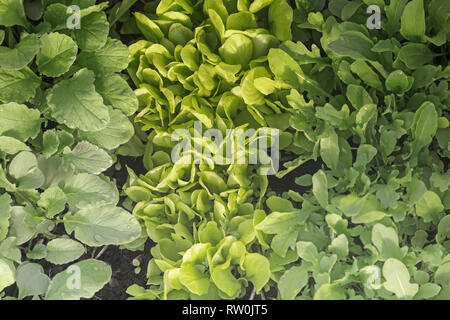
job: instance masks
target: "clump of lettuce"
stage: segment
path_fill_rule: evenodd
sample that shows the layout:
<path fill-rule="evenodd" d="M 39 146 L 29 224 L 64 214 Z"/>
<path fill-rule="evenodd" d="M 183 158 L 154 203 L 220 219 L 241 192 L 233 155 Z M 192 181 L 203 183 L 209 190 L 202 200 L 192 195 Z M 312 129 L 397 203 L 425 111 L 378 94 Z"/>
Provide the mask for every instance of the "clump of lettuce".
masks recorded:
<path fill-rule="evenodd" d="M 248 4 L 244 2 L 198 1 L 191 5 L 180 6 L 177 2 L 163 1 L 148 14 L 135 13 L 136 28 L 146 37 L 130 46 L 132 60 L 128 69 L 130 76 L 138 88 L 136 92 L 140 105 L 140 112 L 137 119 L 144 124 L 144 129 L 163 129 L 168 132 L 178 127 L 189 128 L 192 120 L 199 120 L 207 128 L 215 127 L 216 114 L 233 127 L 246 123 L 254 127 L 266 126 L 279 127 L 286 107 L 280 101 L 280 83 L 273 80 L 273 76 L 268 69 L 267 56 L 270 48 L 276 47 L 283 41 L 291 39 L 290 24 L 292 17 L 292 8 L 283 0 L 265 1 Z"/>
<path fill-rule="evenodd" d="M 270 247 L 265 254 L 270 256 L 271 276 L 277 283 L 280 299 L 449 299 L 450 235 L 448 228 L 450 204 L 449 139 L 449 108 L 450 104 L 448 51 L 450 4 L 440 1 L 413 0 L 409 1 L 328 1 L 297 1 L 296 27 L 303 42 L 288 41 L 269 53 L 269 64 L 278 81 L 290 84 L 293 88 L 287 98 L 294 111 L 289 124 L 295 132 L 291 151 L 298 155 L 298 159 L 285 164 L 286 169 L 277 175 L 281 178 L 310 159 L 323 161 L 322 169 L 315 173 L 298 176 L 295 183 L 312 189 L 300 197 L 284 196 L 302 204 L 296 214 L 281 213 L 276 210 L 255 226 Z M 368 17 L 366 11 L 368 3 L 379 5 L 382 13 L 381 29 L 368 30 L 365 23 Z"/>
<path fill-rule="evenodd" d="M 252 141 L 263 135 L 274 143 L 267 129 L 271 128 L 280 129 L 280 149 L 291 144 L 292 134 L 283 131 L 288 127 L 291 109 L 287 100 L 289 86 L 276 80 L 270 69 L 267 56 L 271 48 L 277 48 L 283 41 L 291 39 L 292 9 L 285 0 L 244 2 L 201 1 L 180 3 L 175 1 L 160 1 L 154 6 L 147 6 L 147 13 L 134 13 L 134 19 L 129 22 L 126 32 L 140 32 L 145 39 L 136 42 L 129 47 L 132 59 L 127 71 L 137 87 L 135 91 L 139 101 L 139 112 L 135 120 L 141 124 L 144 131 L 150 131 L 144 154 L 144 165 L 148 171 L 145 175 L 137 175 L 129 168 L 130 178 L 124 189 L 130 200 L 136 204 L 132 213 L 142 221 L 149 237 L 157 244 L 151 251 L 153 257 L 148 266 L 149 290 L 133 285 L 127 292 L 138 299 L 148 298 L 179 299 L 189 298 L 230 299 L 244 297 L 250 281 L 258 294 L 269 281 L 269 263 L 267 258 L 254 250 L 258 242 L 254 225 L 264 218 L 264 200 L 268 185 L 267 176 L 257 174 L 265 166 L 214 161 L 214 157 L 230 143 L 226 138 L 220 145 L 205 137 L 195 138 L 194 121 L 200 121 L 204 131 L 211 128 L 219 129 L 225 137 L 227 129 L 256 129 L 255 134 L 245 138 L 245 146 L 242 156 L 248 156 L 252 151 Z M 203 158 L 197 163 L 192 161 L 196 151 L 183 153 L 181 159 L 172 164 L 171 153 L 179 141 L 172 141 L 172 133 L 177 129 L 188 129 L 191 137 L 188 143 L 210 153 L 211 157 Z"/>
<path fill-rule="evenodd" d="M 90 298 L 110 280 L 111 268 L 104 262 L 94 259 L 79 260 L 86 252 L 86 246 L 97 247 L 112 244 L 127 244 L 138 239 L 142 228 L 133 216 L 118 206 L 119 192 L 114 182 L 103 174 L 114 162 L 118 147 L 127 143 L 134 134 L 134 127 L 128 118 L 138 109 L 138 101 L 121 72 L 128 66 L 129 58 L 127 47 L 118 40 L 109 37 L 109 23 L 103 10 L 107 7 L 106 3 L 96 5 L 94 0 L 79 1 L 81 23 L 80 28 L 68 29 L 67 21 L 73 16 L 67 13 L 71 1 L 40 1 L 0 0 L 0 240 L 0 295 L 3 299 L 6 290 L 15 284 L 18 290 L 16 296 L 5 297 L 11 299 L 28 297 L 50 299 L 71 299 Z M 70 264 L 71 271 L 78 266 L 81 275 L 91 275 L 81 280 L 81 286 L 77 291 L 67 287 L 71 273 L 63 271 L 51 278 L 41 265 L 41 260 L 54 266 Z M 56 228 L 62 224 L 64 228 Z"/>

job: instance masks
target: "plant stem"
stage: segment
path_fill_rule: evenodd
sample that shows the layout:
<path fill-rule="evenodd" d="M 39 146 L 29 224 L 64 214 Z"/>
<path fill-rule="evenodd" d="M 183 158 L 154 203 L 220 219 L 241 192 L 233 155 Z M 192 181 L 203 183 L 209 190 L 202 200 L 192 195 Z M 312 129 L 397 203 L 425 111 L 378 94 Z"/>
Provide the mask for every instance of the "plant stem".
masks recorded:
<path fill-rule="evenodd" d="M 99 259 L 109 246 L 110 245 L 105 245 L 97 255 L 95 258 L 95 259 Z"/>
<path fill-rule="evenodd" d="M 250 296 L 249 300 L 254 300 L 254 299 L 256 292 L 256 288 L 253 288 L 253 289 Z"/>

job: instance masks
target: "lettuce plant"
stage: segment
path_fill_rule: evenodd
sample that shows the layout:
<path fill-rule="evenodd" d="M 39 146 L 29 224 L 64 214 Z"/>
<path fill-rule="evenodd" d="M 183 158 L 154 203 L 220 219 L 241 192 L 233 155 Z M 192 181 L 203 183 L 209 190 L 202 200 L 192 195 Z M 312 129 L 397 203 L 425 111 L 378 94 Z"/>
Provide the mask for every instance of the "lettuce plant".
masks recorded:
<path fill-rule="evenodd" d="M 81 299 L 91 297 L 111 279 L 111 267 L 104 262 L 93 259 L 85 259 L 86 247 L 98 247 L 111 244 L 124 245 L 137 240 L 141 234 L 140 224 L 132 215 L 118 206 L 119 192 L 114 182 L 102 174 L 115 162 L 115 153 L 124 154 L 119 147 L 127 143 L 134 134 L 134 127 L 128 118 L 138 109 L 138 100 L 120 72 L 127 67 L 129 59 L 127 47 L 118 40 L 109 37 L 109 24 L 104 10 L 108 4 L 89 0 L 79 2 L 80 28 L 71 27 L 73 15 L 68 7 L 72 1 L 44 1 L 0 0 L 0 130 L 0 292 L 14 284 L 18 287 L 18 294 L 7 298 Z M 71 265 L 51 279 L 41 265 L 43 261 L 49 265 Z M 81 287 L 69 288 L 73 271 L 83 277 Z"/>
<path fill-rule="evenodd" d="M 171 152 L 177 143 L 170 138 L 176 129 L 188 128 L 192 138 L 188 143 L 210 151 L 213 158 L 219 150 L 227 148 L 227 140 L 217 147 L 211 139 L 195 137 L 194 121 L 199 121 L 205 129 L 216 128 L 224 133 L 227 129 L 254 128 L 257 135 L 269 127 L 284 130 L 288 124 L 290 108 L 286 98 L 286 85 L 274 79 L 274 74 L 270 72 L 267 56 L 270 49 L 291 38 L 290 24 L 293 9 L 283 0 L 266 2 L 256 1 L 252 3 L 205 1 L 182 5 L 175 1 L 162 1 L 155 7 L 149 7 L 147 13 L 134 13 L 135 28 L 145 37 L 130 46 L 132 61 L 127 69 L 136 86 L 140 110 L 135 120 L 141 123 L 143 130 L 151 130 L 144 155 L 144 166 L 149 170 L 147 174 L 138 176 L 131 170 L 129 182 L 124 189 L 130 200 L 136 203 L 133 212 L 143 223 L 150 238 L 158 244 L 152 249 L 152 259 L 148 266 L 149 290 L 134 286 L 127 291 L 138 298 L 220 298 L 230 299 L 245 296 L 249 280 L 259 293 L 269 279 L 269 264 L 266 257 L 248 250 L 256 243 L 254 224 L 264 215 L 263 201 L 268 185 L 267 177 L 258 175 L 259 165 L 217 163 L 205 157 L 198 163 L 182 159 L 171 164 Z M 280 132 L 280 149 L 291 144 L 292 135 L 287 132 Z M 251 142 L 257 137 L 251 136 L 246 139 L 245 155 L 251 153 Z M 196 263 L 185 262 L 195 258 Z M 185 153 L 184 158 L 193 156 Z"/>

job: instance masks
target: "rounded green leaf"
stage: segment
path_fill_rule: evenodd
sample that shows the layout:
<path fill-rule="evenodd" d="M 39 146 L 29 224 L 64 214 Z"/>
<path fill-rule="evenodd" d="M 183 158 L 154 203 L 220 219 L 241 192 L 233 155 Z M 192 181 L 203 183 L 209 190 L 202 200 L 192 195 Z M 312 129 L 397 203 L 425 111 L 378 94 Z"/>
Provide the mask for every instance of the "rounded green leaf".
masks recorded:
<path fill-rule="evenodd" d="M 337 284 L 333 284 L 325 283 L 315 292 L 314 296 L 314 300 L 342 300 L 346 299 L 345 289 L 341 287 Z"/>
<path fill-rule="evenodd" d="M 225 62 L 232 65 L 241 65 L 242 67 L 246 67 L 250 61 L 253 55 L 253 42 L 249 38 L 244 35 L 240 34 L 233 34 L 227 39 L 219 50 L 219 52 Z"/>
<path fill-rule="evenodd" d="M 71 239 L 61 238 L 57 238 L 47 243 L 47 255 L 45 259 L 50 262 L 54 264 L 65 264 L 75 260 L 82 256 L 84 254 L 85 250 L 84 246 L 78 242 Z"/>
<path fill-rule="evenodd" d="M 54 217 L 57 214 L 63 211 L 66 206 L 67 198 L 65 194 L 58 186 L 54 186 L 47 189 L 42 193 L 41 192 L 40 198 L 37 203 L 40 207 L 46 209 L 46 216 L 50 218 Z"/>
<path fill-rule="evenodd" d="M 116 110 L 109 107 L 110 121 L 105 128 L 98 131 L 92 132 L 88 132 L 80 131 L 79 134 L 80 139 L 84 139 L 107 150 L 112 150 L 128 142 L 133 136 L 135 132 L 133 124 L 130 121 L 120 110 Z"/>
<path fill-rule="evenodd" d="M 31 150 L 27 145 L 20 141 L 14 138 L 10 137 L 8 137 L 0 136 L 0 151 L 2 151 L 8 154 L 12 155 L 16 154 L 21 151 L 31 151 Z"/>
<path fill-rule="evenodd" d="M 398 54 L 399 59 L 406 64 L 407 67 L 414 70 L 432 61 L 434 57 L 433 53 L 426 45 L 417 43 L 408 43 L 403 46 L 400 50 Z"/>
<path fill-rule="evenodd" d="M 104 100 L 104 103 L 122 111 L 125 115 L 129 116 L 133 114 L 137 111 L 138 107 L 138 100 L 135 94 L 124 79 L 120 76 L 115 74 L 113 75 L 103 76 L 97 77 L 95 81 L 95 85 L 97 92 L 101 94 Z"/>
<path fill-rule="evenodd" d="M 11 102 L 21 103 L 26 102 L 35 96 L 36 90 L 41 84 L 41 79 L 37 76 L 34 73 L 30 68 L 26 67 L 20 70 L 8 70 L 4 68 L 0 67 L 0 102 L 8 103 Z"/>
<path fill-rule="evenodd" d="M 226 269 L 216 267 L 211 270 L 211 277 L 216 286 L 225 293 L 231 298 L 233 298 L 240 292 L 241 286 L 240 282 L 234 277 L 229 268 L 224 268 Z"/>
<path fill-rule="evenodd" d="M 77 54 L 78 48 L 75 42 L 69 36 L 59 33 L 49 33 L 51 34 L 46 34 L 41 37 L 42 48 L 37 56 L 36 63 L 41 74 L 52 77 L 57 77 L 67 72 L 75 61 Z"/>
<path fill-rule="evenodd" d="M 155 23 L 145 15 L 141 13 L 137 12 L 135 13 L 134 13 L 136 20 L 136 22 L 137 26 L 142 33 L 146 39 L 152 42 L 158 43 L 164 36 L 157 24 Z"/>
<path fill-rule="evenodd" d="M 9 168 L 9 174 L 16 179 L 16 183 L 20 189 L 24 190 L 29 189 L 34 189 L 38 188 L 44 184 L 45 178 L 41 170 L 38 168 L 38 164 L 36 156 L 31 152 L 27 151 L 23 151 L 15 156 L 11 162 Z"/>
<path fill-rule="evenodd" d="M 386 89 L 392 92 L 399 94 L 401 94 L 409 90 L 413 83 L 414 79 L 407 76 L 404 72 L 400 70 L 396 70 L 390 74 L 386 80 Z"/>
<path fill-rule="evenodd" d="M 8 27 L 18 25 L 26 27 L 29 24 L 26 18 L 23 4 L 23 0 L 0 0 L 0 25 Z"/>
<path fill-rule="evenodd" d="M 291 29 L 291 25 L 293 20 L 293 10 L 286 0 L 274 0 L 270 6 L 268 14 L 270 29 L 273 34 L 281 41 L 286 41 L 292 39 Z M 252 9 L 255 10 L 255 8 Z"/>
<path fill-rule="evenodd" d="M 211 284 L 209 279 L 207 279 L 203 273 L 194 265 L 190 264 L 182 264 L 181 269 L 179 276 L 180 283 L 184 286 L 191 292 L 197 295 L 204 295 L 208 293 Z"/>
<path fill-rule="evenodd" d="M 396 294 L 397 298 L 407 298 L 411 299 L 418 291 L 420 287 L 416 284 L 410 284 L 410 275 L 405 265 L 400 261 L 396 259 L 390 258 L 384 263 L 382 271 L 383 275 L 386 280 L 384 287 L 388 290 Z"/>
<path fill-rule="evenodd" d="M 24 263 L 17 268 L 17 279 L 16 279 L 19 292 L 18 298 L 23 299 L 24 297 L 40 295 L 45 293 L 49 285 L 50 281 L 49 277 L 45 274 L 42 266 L 38 264 L 34 263 Z"/>
<path fill-rule="evenodd" d="M 283 274 L 278 283 L 278 288 L 280 292 L 281 298 L 284 300 L 293 300 L 305 286 L 307 283 L 309 278 L 308 269 L 304 267 L 300 266 L 293 266 Z"/>
<path fill-rule="evenodd" d="M 99 174 L 107 169 L 111 166 L 113 162 L 111 156 L 107 152 L 88 142 L 82 141 L 75 146 L 73 150 L 64 152 L 63 157 L 64 162 L 72 167 L 76 173 L 84 173 Z"/>
<path fill-rule="evenodd" d="M 87 51 L 85 50 L 80 53 L 77 59 L 77 64 L 90 70 L 94 71 L 97 75 L 114 73 L 115 72 L 119 72 L 127 68 L 129 62 L 130 54 L 127 47 L 118 40 L 109 38 L 103 47 L 94 51 Z"/>
<path fill-rule="evenodd" d="M 245 257 L 243 265 L 243 268 L 246 272 L 246 279 L 252 282 L 255 288 L 258 294 L 264 286 L 268 281 L 270 276 L 270 264 L 267 258 L 257 253 L 248 253 Z"/>
<path fill-rule="evenodd" d="M 429 222 L 434 220 L 438 220 L 439 216 L 444 209 L 442 202 L 438 195 L 432 191 L 427 191 L 422 197 L 416 204 L 416 214 L 424 219 L 425 222 Z"/>
<path fill-rule="evenodd" d="M 30 138 L 36 137 L 40 131 L 40 126 L 42 122 L 39 111 L 35 109 L 30 109 L 24 105 L 20 105 L 16 103 L 9 103 L 7 104 L 0 105 L 0 134 L 7 136 L 12 137 L 24 142 Z"/>
<path fill-rule="evenodd" d="M 318 172 L 314 174 L 312 178 L 313 186 L 313 193 L 320 205 L 324 208 L 326 208 L 328 204 L 328 193 L 327 178 L 325 173 L 323 170 L 319 170 Z"/>
<path fill-rule="evenodd" d="M 106 284 L 110 281 L 112 273 L 111 267 L 104 262 L 92 259 L 88 259 L 72 265 L 65 270 L 57 274 L 53 279 L 46 293 L 45 298 L 47 300 L 78 300 L 81 298 L 90 298 Z"/>
<path fill-rule="evenodd" d="M 6 47 L 0 47 L 0 66 L 7 69 L 18 70 L 23 68 L 29 64 L 33 59 L 36 55 L 40 49 L 41 43 L 38 37 L 34 34 L 30 34 L 21 40 L 15 47 L 11 49 Z"/>
<path fill-rule="evenodd" d="M 0 292 L 5 288 L 13 284 L 14 284 L 16 278 L 15 275 L 15 271 L 14 267 L 12 263 L 5 259 L 0 258 Z"/>
<path fill-rule="evenodd" d="M 71 177 L 65 181 L 65 184 L 63 190 L 67 197 L 70 206 L 72 210 L 80 209 L 85 207 L 106 204 L 114 205 L 119 201 L 119 196 L 117 188 L 111 181 L 92 174 L 83 173 Z"/>
<path fill-rule="evenodd" d="M 94 80 L 94 73 L 86 69 L 81 69 L 71 78 L 60 82 L 51 89 L 47 97 L 47 102 L 51 110 L 52 116 L 59 122 L 64 124 L 73 129 L 77 128 L 84 131 L 97 131 L 105 128 L 110 120 L 108 108 L 103 103 L 102 97 L 95 91 Z"/>
<path fill-rule="evenodd" d="M 139 223 L 133 215 L 121 208 L 108 205 L 88 207 L 73 214 L 67 215 L 64 218 L 66 230 L 75 232 L 75 237 L 80 241 L 90 246 L 99 246 L 113 244 L 117 245 L 129 243 L 139 238 L 141 232 L 141 228 Z"/>
<path fill-rule="evenodd" d="M 443 284 L 449 283 L 447 282 L 450 281 L 450 263 L 448 262 L 445 263 L 439 266 L 434 276 L 436 283 Z"/>
<path fill-rule="evenodd" d="M 105 12 L 94 12 L 82 18 L 80 24 L 83 26 L 79 29 L 74 29 L 74 35 L 79 47 L 83 50 L 93 51 L 102 48 L 106 44 L 109 31 L 109 24 L 107 20 Z"/>

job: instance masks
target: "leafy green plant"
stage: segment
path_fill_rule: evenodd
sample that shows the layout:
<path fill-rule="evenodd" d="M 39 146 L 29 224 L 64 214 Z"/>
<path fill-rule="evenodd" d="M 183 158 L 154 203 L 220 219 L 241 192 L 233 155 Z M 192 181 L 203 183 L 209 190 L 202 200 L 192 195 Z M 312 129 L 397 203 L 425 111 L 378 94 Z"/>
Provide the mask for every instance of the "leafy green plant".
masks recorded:
<path fill-rule="evenodd" d="M 128 72 L 135 82 L 142 112 L 136 118 L 152 131 L 144 160 L 150 173 L 139 177 L 132 173 L 126 192 L 137 205 L 133 214 L 144 220 L 149 236 L 159 244 L 151 250 L 153 258 L 148 267 L 149 289 L 133 286 L 127 291 L 137 299 L 217 298 L 215 288 L 221 298 L 233 298 L 238 290 L 228 272 L 245 280 L 244 268 L 227 264 L 226 287 L 214 273 L 215 264 L 205 259 L 193 269 L 183 269 L 186 254 L 191 257 L 191 250 L 215 252 L 215 245 L 230 234 L 226 229 L 220 232 L 217 204 L 207 206 L 189 183 L 197 180 L 209 195 L 209 188 L 216 188 L 221 196 L 229 179 L 230 169 L 221 177 L 217 165 L 208 176 L 215 177 L 203 183 L 202 166 L 198 174 L 190 164 L 182 174 L 182 165 L 152 166 L 168 162 L 169 157 L 162 155 L 160 148 L 169 147 L 163 137 L 177 128 L 192 127 L 190 120 L 197 119 L 209 128 L 214 126 L 213 117 L 223 116 L 220 101 L 230 93 L 222 93 L 224 79 L 215 78 L 220 63 L 237 64 L 246 71 L 242 79 L 229 77 L 235 84 L 225 90 L 241 98 L 251 117 L 243 118 L 251 127 L 254 120 L 261 126 L 269 125 L 281 129 L 290 142 L 283 147 L 284 152 L 296 155 L 276 176 L 286 178 L 309 160 L 323 161 L 322 170 L 296 177 L 296 183 L 312 190 L 301 195 L 291 190 L 279 197 L 270 192 L 249 202 L 259 201 L 251 211 L 253 225 L 248 228 L 269 263 L 270 278 L 264 289 L 276 288 L 276 298 L 288 299 L 448 299 L 448 234 L 446 229 L 449 206 L 448 175 L 448 67 L 447 50 L 449 7 L 438 1 L 414 1 L 329 1 L 297 1 L 292 37 L 279 38 L 280 42 L 269 48 L 263 61 L 265 71 L 260 71 L 261 62 L 251 54 L 251 43 L 245 39 L 254 25 L 241 28 L 233 24 L 235 15 L 249 16 L 244 20 L 252 24 L 253 9 L 264 3 L 256 0 L 252 4 L 199 2 L 204 14 L 170 1 L 161 1 L 157 7 L 147 6 L 147 15 L 136 14 L 136 26 L 148 40 L 138 41 L 130 47 L 133 60 Z M 261 111 L 260 99 L 264 96 L 264 103 L 279 99 L 277 105 L 283 107 L 276 125 L 264 111 L 259 118 L 251 107 L 255 103 Z M 386 15 L 380 29 L 370 30 L 365 26 L 368 4 L 378 4 Z M 179 211 L 196 218 L 214 211 L 214 217 L 200 217 L 200 227 L 181 228 Z M 274 12 L 281 2 L 266 1 L 267 8 L 255 14 Z M 219 103 L 191 103 L 193 95 Z M 242 124 L 239 116 L 231 118 L 231 127 Z M 256 90 L 246 90 L 250 78 Z M 201 230 L 208 230 L 208 237 L 202 241 Z M 173 194 L 182 180 L 185 187 Z M 190 274 L 192 283 L 183 282 Z M 269 21 L 259 15 L 256 21 Z M 162 216 L 168 218 L 164 223 L 159 222 Z M 246 237 L 240 232 L 239 242 Z M 217 85 L 211 78 L 221 80 Z M 177 166 L 179 174 L 172 173 Z"/>
<path fill-rule="evenodd" d="M 450 299 L 450 181 L 449 70 L 450 6 L 441 0 L 295 0 L 295 9 L 285 0 L 206 0 L 110 1 L 80 0 L 80 29 L 70 0 L 0 0 L 0 296 L 4 299 L 89 299 L 111 279 L 111 266 L 86 253 L 89 248 L 120 244 L 120 248 L 142 252 L 131 262 L 136 274 L 146 273 L 146 286 L 134 284 L 127 289 L 130 299 L 225 299 L 254 298 L 311 300 L 412 299 Z M 112 165 L 121 166 L 117 156 L 132 156 L 142 162 L 144 168 L 126 167 L 128 178 L 120 193 L 116 182 L 108 177 Z M 269 147 L 278 143 L 282 167 L 271 179 L 260 173 L 276 166 L 269 154 L 254 148 L 258 139 L 267 139 Z M 234 137 L 244 142 L 236 157 L 242 159 L 257 154 L 261 163 L 235 162 L 222 152 L 232 146 Z M 225 140 L 202 134 L 203 129 L 217 129 Z M 273 191 L 270 184 L 280 178 L 285 192 Z M 59 267 L 57 274 L 50 277 L 47 265 Z M 305 172 L 305 164 L 314 162 L 317 168 Z M 149 252 L 143 247 L 149 238 L 153 244 Z M 369 5 L 381 9 L 370 16 Z M 295 179 L 296 188 L 283 183 Z M 142 262 L 150 255 L 147 266 Z"/>
<path fill-rule="evenodd" d="M 241 3 L 228 4 L 215 1 L 201 1 L 183 6 L 174 1 L 162 1 L 156 7 L 149 5 L 147 14 L 135 13 L 129 24 L 135 23 L 135 32 L 140 32 L 146 38 L 129 45 L 132 58 L 128 71 L 136 86 L 140 110 L 135 120 L 141 123 L 143 130 L 152 130 L 147 140 L 144 155 L 144 165 L 149 172 L 138 176 L 130 169 L 130 179 L 124 189 L 130 200 L 136 203 L 133 212 L 143 223 L 150 238 L 158 244 L 152 249 L 152 258 L 148 267 L 150 289 L 131 287 L 129 293 L 139 298 L 222 298 L 230 299 L 244 296 L 249 281 L 259 293 L 269 279 L 268 260 L 261 254 L 248 250 L 257 242 L 254 228 L 255 218 L 266 214 L 261 210 L 268 183 L 267 177 L 258 175 L 262 165 L 238 164 L 226 160 L 219 164 L 213 159 L 232 142 L 227 138 L 218 146 L 206 137 L 195 138 L 194 122 L 198 121 L 206 128 L 219 128 L 224 135 L 227 129 L 256 129 L 255 134 L 245 138 L 245 150 L 243 156 L 252 153 L 252 141 L 263 135 L 274 143 L 273 136 L 266 132 L 268 127 L 285 130 L 289 116 L 289 108 L 282 90 L 286 86 L 275 80 L 267 62 L 267 55 L 270 49 L 291 38 L 290 27 L 284 22 L 292 20 L 292 8 L 283 0 L 249 4 Z M 185 160 L 195 156 L 196 151 L 182 154 L 180 161 L 171 164 L 171 152 L 179 141 L 171 141 L 172 133 L 179 128 L 188 128 L 192 138 L 187 142 L 211 153 L 211 157 L 201 158 L 199 162 Z M 280 132 L 280 149 L 288 146 L 293 137 L 290 133 Z M 186 262 L 198 249 L 202 252 L 196 263 Z M 260 268 L 260 276 L 253 267 Z"/>
<path fill-rule="evenodd" d="M 298 214 L 290 216 L 272 212 L 256 228 L 269 235 L 275 234 L 270 244 L 272 278 L 278 282 L 279 297 L 286 299 L 449 299 L 449 278 L 443 275 L 447 265 L 449 250 L 448 234 L 444 231 L 449 207 L 448 137 L 449 73 L 447 51 L 449 6 L 439 1 L 408 1 L 371 1 L 387 13 L 380 30 L 370 30 L 361 22 L 368 18 L 364 10 L 370 1 L 330 1 L 327 9 L 323 2 L 297 1 L 297 26 L 305 42 L 286 42 L 269 53 L 269 64 L 273 56 L 273 71 L 277 79 L 293 86 L 288 99 L 295 112 L 289 124 L 295 131 L 292 150 L 298 155 L 298 159 L 285 164 L 286 169 L 277 175 L 282 177 L 310 159 L 323 161 L 323 170 L 296 178 L 296 183 L 312 189 L 297 200 L 303 204 Z M 285 247 L 279 247 L 278 237 L 284 237 Z M 322 92 L 315 86 L 320 82 Z"/>
<path fill-rule="evenodd" d="M 109 38 L 109 24 L 105 13 L 106 3 L 98 4 L 93 1 L 80 2 L 81 28 L 70 29 L 68 23 L 71 18 L 68 8 L 70 1 L 44 1 L 0 0 L 0 9 L 0 84 L 0 290 L 4 296 L 4 289 L 14 284 L 18 289 L 17 296 L 7 296 L 8 299 L 18 298 L 71 299 L 90 298 L 110 280 L 112 268 L 101 260 L 85 259 L 86 247 L 97 247 L 111 244 L 124 245 L 137 240 L 141 234 L 141 226 L 133 216 L 118 206 L 119 192 L 114 182 L 103 174 L 116 160 L 116 154 L 128 154 L 120 146 L 125 145 L 134 134 L 134 126 L 128 118 L 138 109 L 138 100 L 120 72 L 127 67 L 129 59 L 128 48 L 118 40 Z M 53 265 L 70 265 L 51 279 L 41 265 L 44 261 Z M 79 274 L 78 286 L 70 287 L 71 281 Z"/>

